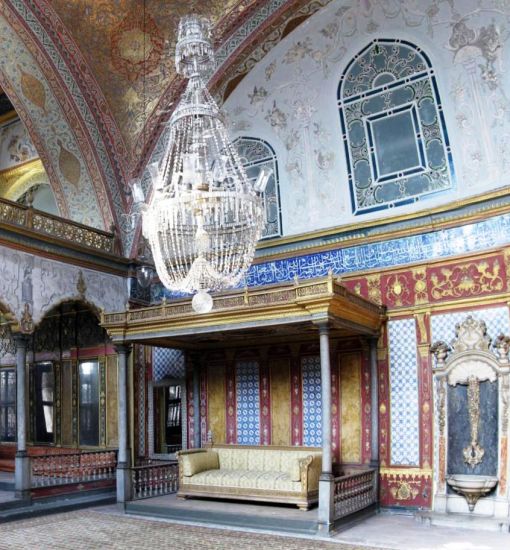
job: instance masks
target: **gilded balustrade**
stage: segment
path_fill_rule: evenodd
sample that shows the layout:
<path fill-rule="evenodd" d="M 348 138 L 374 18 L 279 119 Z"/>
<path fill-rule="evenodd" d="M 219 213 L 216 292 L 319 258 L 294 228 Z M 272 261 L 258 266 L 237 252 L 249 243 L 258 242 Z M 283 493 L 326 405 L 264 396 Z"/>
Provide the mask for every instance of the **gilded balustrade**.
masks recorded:
<path fill-rule="evenodd" d="M 92 228 L 84 225 L 33 209 L 0 197 L 0 224 L 17 227 L 35 233 L 39 236 L 45 236 L 67 242 L 76 246 L 109 254 L 114 254 L 114 234 Z"/>
<path fill-rule="evenodd" d="M 381 307 L 347 290 L 336 280 L 331 275 L 319 281 L 315 280 L 295 281 L 293 285 L 276 285 L 271 287 L 253 288 L 234 291 L 214 297 L 214 307 L 213 314 L 244 308 L 268 308 L 289 304 L 307 304 L 315 299 L 326 299 L 332 296 L 337 296 L 353 307 L 359 307 L 376 316 L 382 315 L 384 311 Z M 123 312 L 105 313 L 102 319 L 103 326 L 115 325 L 121 323 L 132 324 L 146 323 L 166 319 L 175 319 L 185 316 L 195 316 L 189 299 L 169 302 L 163 301 L 161 304 Z"/>

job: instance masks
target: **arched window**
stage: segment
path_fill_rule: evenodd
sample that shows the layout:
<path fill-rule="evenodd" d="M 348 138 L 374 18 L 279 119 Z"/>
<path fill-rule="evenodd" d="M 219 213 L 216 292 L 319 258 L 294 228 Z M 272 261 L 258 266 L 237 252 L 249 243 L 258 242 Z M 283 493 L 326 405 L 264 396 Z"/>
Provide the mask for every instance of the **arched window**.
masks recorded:
<path fill-rule="evenodd" d="M 262 234 L 262 238 L 276 237 L 281 235 L 281 219 L 277 160 L 275 152 L 268 143 L 260 139 L 248 137 L 239 137 L 235 142 L 241 161 L 246 171 L 247 175 L 252 181 L 256 180 L 261 169 L 266 166 L 272 169 L 272 175 L 268 181 L 264 195 L 264 199 L 266 218 L 266 225 Z"/>
<path fill-rule="evenodd" d="M 431 64 L 428 58 L 419 48 L 408 42 L 401 40 L 376 39 L 352 59 L 341 78 L 338 91 L 341 124 L 346 157 L 353 212 L 359 214 L 415 202 L 426 196 L 450 189 L 454 180 L 453 162 L 437 84 Z"/>

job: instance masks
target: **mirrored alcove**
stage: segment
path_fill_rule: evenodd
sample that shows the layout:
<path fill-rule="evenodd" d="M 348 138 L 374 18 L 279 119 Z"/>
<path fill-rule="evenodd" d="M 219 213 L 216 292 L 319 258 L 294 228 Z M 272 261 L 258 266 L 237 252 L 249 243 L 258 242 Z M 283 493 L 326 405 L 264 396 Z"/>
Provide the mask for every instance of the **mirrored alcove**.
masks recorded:
<path fill-rule="evenodd" d="M 148 388 L 149 441 L 149 458 L 154 459 L 174 459 L 176 452 L 186 447 L 183 419 L 185 415 L 186 406 L 185 401 L 185 379 L 166 379 L 157 382 L 151 381 Z"/>

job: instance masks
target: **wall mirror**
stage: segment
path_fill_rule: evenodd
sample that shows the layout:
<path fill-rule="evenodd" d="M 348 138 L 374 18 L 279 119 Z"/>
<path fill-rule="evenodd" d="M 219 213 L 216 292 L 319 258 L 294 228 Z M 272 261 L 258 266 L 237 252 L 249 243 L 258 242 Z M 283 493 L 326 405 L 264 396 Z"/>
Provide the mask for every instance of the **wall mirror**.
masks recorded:
<path fill-rule="evenodd" d="M 186 406 L 185 401 L 185 381 L 181 379 L 167 379 L 161 381 L 149 383 L 148 407 L 149 423 L 149 457 L 153 459 L 175 459 L 175 453 L 181 449 L 186 448 L 185 417 Z"/>

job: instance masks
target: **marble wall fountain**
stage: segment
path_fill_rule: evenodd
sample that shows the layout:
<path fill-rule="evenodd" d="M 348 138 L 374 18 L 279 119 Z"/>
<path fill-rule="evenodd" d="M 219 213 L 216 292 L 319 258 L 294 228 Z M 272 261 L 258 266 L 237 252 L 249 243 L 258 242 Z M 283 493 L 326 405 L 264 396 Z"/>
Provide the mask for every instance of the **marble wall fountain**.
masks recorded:
<path fill-rule="evenodd" d="M 465 320 L 455 326 L 455 339 L 449 344 L 443 341 L 436 342 L 430 349 L 436 359 L 433 373 L 435 394 L 434 410 L 436 420 L 435 441 L 434 494 L 433 513 L 428 515 L 428 520 L 439 524 L 441 518 L 455 519 L 456 524 L 466 523 L 481 528 L 509 530 L 510 496 L 508 486 L 509 465 L 508 460 L 509 451 L 508 432 L 510 389 L 510 364 L 509 360 L 510 338 L 500 335 L 492 342 L 484 322 L 467 315 Z"/>

